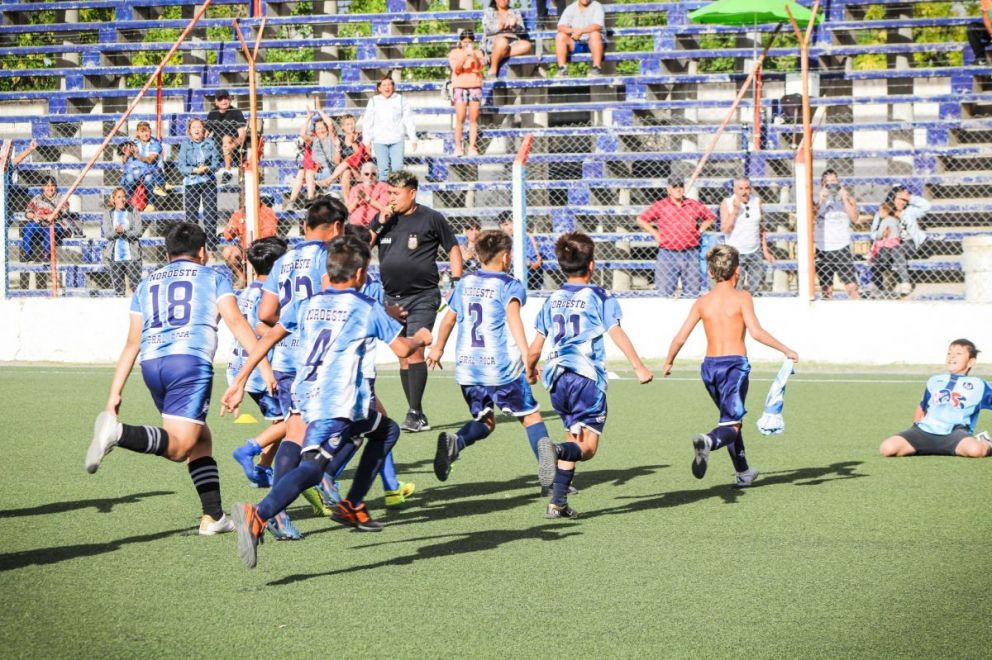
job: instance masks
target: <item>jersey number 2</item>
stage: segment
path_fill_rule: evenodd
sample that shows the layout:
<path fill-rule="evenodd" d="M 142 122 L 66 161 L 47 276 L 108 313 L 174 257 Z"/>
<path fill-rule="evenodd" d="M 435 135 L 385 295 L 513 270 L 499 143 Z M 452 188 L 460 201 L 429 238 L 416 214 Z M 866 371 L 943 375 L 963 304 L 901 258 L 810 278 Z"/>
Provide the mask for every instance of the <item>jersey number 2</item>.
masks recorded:
<path fill-rule="evenodd" d="M 478 333 L 480 327 L 483 321 L 483 308 L 481 303 L 470 303 L 468 306 L 468 313 L 472 316 L 471 339 L 471 346 L 476 348 L 485 346 L 485 341 L 483 336 Z"/>

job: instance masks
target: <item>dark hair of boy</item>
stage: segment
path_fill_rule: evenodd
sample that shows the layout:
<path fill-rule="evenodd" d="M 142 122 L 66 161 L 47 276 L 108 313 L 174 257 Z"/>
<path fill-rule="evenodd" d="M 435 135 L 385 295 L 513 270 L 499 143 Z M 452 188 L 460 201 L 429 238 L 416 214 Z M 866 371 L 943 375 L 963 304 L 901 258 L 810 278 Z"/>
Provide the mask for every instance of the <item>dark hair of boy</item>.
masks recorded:
<path fill-rule="evenodd" d="M 387 179 L 387 183 L 391 186 L 402 188 L 407 188 L 417 190 L 419 185 L 419 181 L 416 175 L 407 170 L 398 170 L 390 173 Z"/>
<path fill-rule="evenodd" d="M 465 221 L 465 231 L 470 229 L 475 230 L 481 230 L 481 224 L 479 220 L 475 218 L 470 218 Z"/>
<path fill-rule="evenodd" d="M 509 210 L 504 210 L 497 215 L 497 224 L 501 225 L 506 224 L 512 224 L 513 220 L 513 212 Z"/>
<path fill-rule="evenodd" d="M 955 340 L 950 343 L 951 346 L 956 346 L 966 349 L 970 358 L 977 358 L 979 351 L 974 343 L 967 339 L 961 338 Z"/>
<path fill-rule="evenodd" d="M 571 232 L 563 235 L 556 241 L 555 252 L 559 263 L 559 267 L 566 276 L 582 276 L 589 272 L 590 265 L 594 259 L 594 244 L 591 238 L 582 232 Z"/>
<path fill-rule="evenodd" d="M 339 117 L 339 121 L 343 121 L 347 119 L 351 119 L 354 120 L 355 116 L 349 113 L 345 113 L 347 114 L 344 114 Z"/>
<path fill-rule="evenodd" d="M 510 236 L 501 230 L 487 230 L 480 233 L 475 243 L 476 253 L 481 263 L 486 265 L 490 262 L 502 252 L 510 252 L 512 249 L 512 240 Z"/>
<path fill-rule="evenodd" d="M 256 274 L 267 276 L 276 260 L 284 254 L 288 248 L 288 242 L 283 238 L 276 236 L 272 236 L 255 240 L 250 246 L 247 251 L 247 257 L 253 268 Z"/>
<path fill-rule="evenodd" d="M 197 257 L 199 252 L 206 244 L 206 235 L 202 227 L 196 224 L 185 222 L 178 222 L 167 231 L 165 238 L 166 252 L 170 259 L 181 257 Z"/>
<path fill-rule="evenodd" d="M 354 236 L 367 245 L 370 245 L 372 240 L 372 232 L 366 225 L 350 224 L 345 226 L 345 236 Z"/>
<path fill-rule="evenodd" d="M 308 208 L 305 223 L 306 227 L 313 229 L 322 225 L 328 225 L 336 223 L 342 223 L 346 221 L 348 217 L 347 207 L 339 199 L 328 196 L 324 196 L 313 201 Z"/>
<path fill-rule="evenodd" d="M 822 173 L 821 178 L 821 183 L 829 176 L 833 175 L 837 176 L 836 169 L 828 168 Z"/>
<path fill-rule="evenodd" d="M 720 244 L 712 246 L 707 253 L 706 259 L 709 272 L 716 282 L 723 282 L 731 279 L 738 268 L 739 264 L 739 253 L 735 247 L 724 244 Z"/>
<path fill-rule="evenodd" d="M 331 282 L 339 284 L 346 282 L 354 277 L 358 270 L 367 268 L 371 255 L 370 245 L 356 237 L 347 235 L 337 237 L 328 243 L 327 271 Z"/>

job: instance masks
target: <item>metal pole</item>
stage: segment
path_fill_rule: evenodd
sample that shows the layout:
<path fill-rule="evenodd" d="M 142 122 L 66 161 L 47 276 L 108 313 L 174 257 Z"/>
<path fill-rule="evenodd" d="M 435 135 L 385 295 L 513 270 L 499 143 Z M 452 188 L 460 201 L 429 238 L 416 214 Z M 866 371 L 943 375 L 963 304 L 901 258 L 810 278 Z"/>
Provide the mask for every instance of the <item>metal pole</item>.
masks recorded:
<path fill-rule="evenodd" d="M 9 279 L 8 264 L 9 236 L 9 226 L 7 209 L 8 205 L 7 194 L 7 168 L 11 166 L 11 155 L 13 151 L 13 140 L 5 140 L 0 146 L 0 214 L 2 214 L 4 232 L 3 237 L 3 247 L 0 251 L 0 275 L 2 279 L 0 283 L 0 302 L 8 296 Z"/>
<path fill-rule="evenodd" d="M 513 239 L 512 265 L 514 276 L 527 288 L 526 243 L 527 239 L 526 224 L 527 209 L 526 202 L 526 165 L 533 140 L 533 135 L 527 135 L 520 148 L 513 164 L 511 177 L 512 187 Z"/>
<path fill-rule="evenodd" d="M 250 114 L 249 125 L 250 144 L 249 163 L 245 171 L 245 208 L 247 241 L 249 245 L 260 232 L 259 222 L 260 208 L 260 202 L 258 178 L 259 168 L 257 122 L 257 109 L 256 60 L 267 20 L 264 16 L 257 32 L 253 51 L 249 49 L 236 18 L 233 22 L 236 33 L 241 44 L 249 69 L 249 108 Z M 253 276 L 250 266 L 246 260 L 246 279 L 251 280 Z"/>

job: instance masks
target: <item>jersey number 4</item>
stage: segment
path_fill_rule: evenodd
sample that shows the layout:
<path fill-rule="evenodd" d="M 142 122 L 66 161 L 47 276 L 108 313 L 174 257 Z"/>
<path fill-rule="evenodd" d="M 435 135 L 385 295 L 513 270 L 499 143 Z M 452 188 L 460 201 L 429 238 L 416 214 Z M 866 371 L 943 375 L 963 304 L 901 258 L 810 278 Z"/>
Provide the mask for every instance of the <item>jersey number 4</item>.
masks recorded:
<path fill-rule="evenodd" d="M 305 366 L 311 369 L 305 380 L 313 382 L 316 378 L 318 369 L 322 364 L 331 339 L 332 333 L 331 329 L 323 329 L 314 342 L 312 348 L 306 361 Z"/>
<path fill-rule="evenodd" d="M 193 288 L 192 282 L 186 281 L 176 281 L 169 284 L 166 289 L 166 321 L 170 327 L 180 327 L 190 323 Z M 159 293 L 161 285 L 157 284 L 149 287 L 149 295 L 152 307 L 152 319 L 151 328 L 162 328 L 164 324 L 160 314 L 160 302 Z"/>

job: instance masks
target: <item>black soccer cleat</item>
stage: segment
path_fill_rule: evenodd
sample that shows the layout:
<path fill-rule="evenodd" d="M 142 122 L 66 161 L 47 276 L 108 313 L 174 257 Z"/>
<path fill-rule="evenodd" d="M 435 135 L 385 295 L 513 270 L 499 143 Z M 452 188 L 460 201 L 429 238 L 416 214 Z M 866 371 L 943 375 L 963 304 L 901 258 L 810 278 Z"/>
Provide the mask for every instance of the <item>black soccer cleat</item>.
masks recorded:
<path fill-rule="evenodd" d="M 698 479 L 702 479 L 705 475 L 708 465 L 708 460 L 712 445 L 712 440 L 707 434 L 697 434 L 692 441 L 695 454 L 691 468 L 693 476 Z"/>

